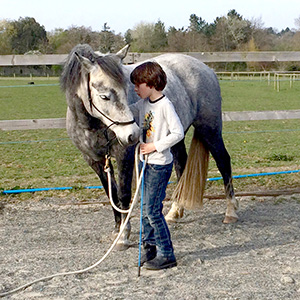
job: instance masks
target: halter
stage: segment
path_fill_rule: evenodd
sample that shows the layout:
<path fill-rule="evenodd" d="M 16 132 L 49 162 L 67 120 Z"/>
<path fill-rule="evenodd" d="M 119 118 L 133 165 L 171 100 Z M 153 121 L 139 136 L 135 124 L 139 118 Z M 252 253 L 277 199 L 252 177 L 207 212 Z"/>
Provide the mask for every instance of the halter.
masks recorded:
<path fill-rule="evenodd" d="M 91 92 L 89 84 L 90 80 L 90 73 L 88 73 L 87 90 L 88 88 L 88 100 L 89 100 L 91 112 L 93 107 L 97 111 L 103 116 L 107 119 L 113 123 L 109 125 L 108 128 L 112 126 L 113 125 L 129 125 L 134 123 L 135 121 L 133 120 L 124 122 L 116 121 L 113 120 L 97 108 L 95 104 L 94 104 L 91 96 Z"/>
<path fill-rule="evenodd" d="M 107 150 L 107 154 L 108 156 L 110 143 L 117 137 L 115 135 L 114 138 L 110 140 L 109 141 L 107 130 L 113 125 L 119 125 L 124 126 L 129 125 L 134 123 L 135 121 L 134 119 L 130 121 L 123 122 L 117 121 L 115 121 L 105 114 L 100 110 L 97 107 L 93 102 L 91 95 L 91 92 L 89 84 L 90 80 L 90 73 L 88 73 L 87 84 L 88 98 L 90 105 L 91 113 L 93 108 L 112 123 L 109 125 L 107 125 L 103 132 L 105 137 L 107 140 L 107 145 L 106 143 Z"/>

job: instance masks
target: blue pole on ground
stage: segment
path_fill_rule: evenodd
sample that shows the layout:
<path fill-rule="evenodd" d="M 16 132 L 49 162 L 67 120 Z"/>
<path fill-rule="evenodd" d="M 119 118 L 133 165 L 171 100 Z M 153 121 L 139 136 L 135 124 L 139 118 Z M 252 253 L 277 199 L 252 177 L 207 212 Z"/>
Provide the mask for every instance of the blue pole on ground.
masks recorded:
<path fill-rule="evenodd" d="M 9 194 L 15 194 L 29 192 L 49 191 L 50 190 L 69 190 L 76 189 L 73 187 L 50 187 L 46 188 L 40 188 L 22 189 L 4 190 L 0 191 L 0 195 Z M 300 172 L 300 170 L 292 170 L 288 171 L 271 172 L 263 173 L 252 174 L 238 175 L 234 175 L 233 178 L 236 179 L 252 177 L 264 176 L 275 175 L 294 174 Z M 84 189 L 101 189 L 104 187 L 102 186 L 85 186 Z M 208 178 L 207 181 L 215 181 L 222 180 L 222 177 L 217 177 L 213 178 Z M 175 183 L 173 182 L 168 182 L 171 183 Z"/>

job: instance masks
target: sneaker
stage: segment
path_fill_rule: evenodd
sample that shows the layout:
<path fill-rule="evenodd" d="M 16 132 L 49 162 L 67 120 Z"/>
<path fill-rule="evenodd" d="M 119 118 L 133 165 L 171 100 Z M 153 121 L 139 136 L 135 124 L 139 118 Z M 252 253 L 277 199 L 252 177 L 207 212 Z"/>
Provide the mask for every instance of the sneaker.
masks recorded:
<path fill-rule="evenodd" d="M 154 259 L 155 258 L 157 253 L 155 245 L 150 245 L 146 244 L 144 247 L 143 254 L 142 253 L 141 258 L 140 265 L 142 266 L 147 262 Z"/>
<path fill-rule="evenodd" d="M 158 270 L 170 268 L 177 266 L 176 258 L 174 256 L 169 258 L 167 257 L 162 256 L 158 256 L 153 259 L 144 263 L 144 268 L 150 270 Z"/>

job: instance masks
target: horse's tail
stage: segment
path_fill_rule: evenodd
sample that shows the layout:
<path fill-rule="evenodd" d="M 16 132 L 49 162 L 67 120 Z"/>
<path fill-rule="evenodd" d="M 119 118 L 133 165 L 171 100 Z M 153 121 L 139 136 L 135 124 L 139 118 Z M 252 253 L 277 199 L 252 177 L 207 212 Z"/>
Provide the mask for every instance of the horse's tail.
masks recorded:
<path fill-rule="evenodd" d="M 172 200 L 177 201 L 180 206 L 190 209 L 197 208 L 201 207 L 203 203 L 203 196 L 207 178 L 208 167 L 209 161 L 209 151 L 201 141 L 199 138 L 195 137 L 195 131 L 191 144 L 185 168 L 183 173 L 174 191 L 172 196 Z"/>

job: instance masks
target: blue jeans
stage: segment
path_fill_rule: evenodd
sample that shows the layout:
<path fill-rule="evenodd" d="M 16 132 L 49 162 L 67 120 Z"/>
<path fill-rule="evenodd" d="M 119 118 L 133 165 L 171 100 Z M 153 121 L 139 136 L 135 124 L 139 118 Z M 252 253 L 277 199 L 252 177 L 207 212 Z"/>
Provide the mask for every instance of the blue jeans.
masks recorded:
<path fill-rule="evenodd" d="M 157 256 L 162 255 L 169 258 L 174 258 L 174 252 L 169 229 L 162 212 L 163 206 L 163 201 L 165 197 L 167 185 L 172 172 L 173 162 L 171 164 L 165 165 L 147 164 L 145 168 L 144 179 L 144 187 L 143 210 L 143 216 L 142 220 L 143 226 L 143 244 L 156 245 L 157 249 Z M 141 169 L 142 162 L 140 166 Z"/>

